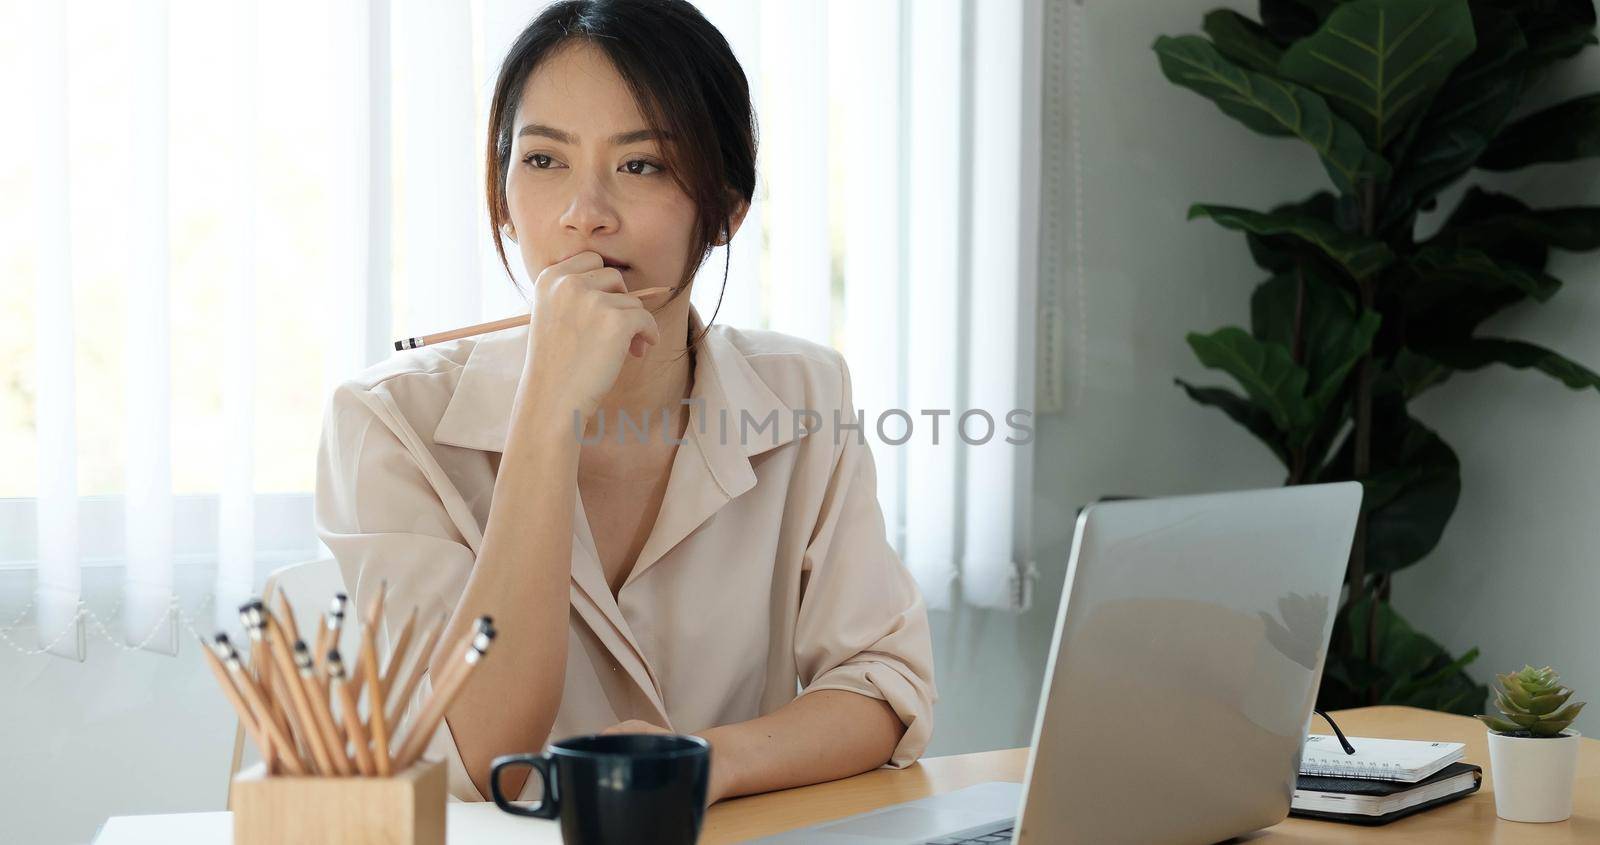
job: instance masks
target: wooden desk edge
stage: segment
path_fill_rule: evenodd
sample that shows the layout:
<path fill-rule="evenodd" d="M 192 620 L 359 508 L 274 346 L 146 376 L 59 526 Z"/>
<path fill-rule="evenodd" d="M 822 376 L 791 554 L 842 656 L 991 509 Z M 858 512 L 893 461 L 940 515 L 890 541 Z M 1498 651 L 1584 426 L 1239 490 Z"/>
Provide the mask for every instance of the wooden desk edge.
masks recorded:
<path fill-rule="evenodd" d="M 1346 735 L 1392 738 L 1423 738 L 1466 743 L 1465 761 L 1483 767 L 1485 778 L 1479 792 L 1461 800 L 1384 826 L 1369 827 L 1295 818 L 1242 838 L 1252 840 L 1265 838 L 1273 842 L 1342 842 L 1353 838 L 1451 842 L 1468 841 L 1567 842 L 1600 841 L 1600 740 L 1584 739 L 1572 820 L 1546 825 L 1517 824 L 1498 819 L 1494 811 L 1485 727 L 1474 718 L 1396 704 L 1330 711 Z M 740 842 L 951 791 L 987 781 L 1022 782 L 1028 750 L 1022 747 L 922 759 L 903 769 L 882 768 L 846 779 L 724 801 L 710 808 L 701 841 L 707 843 Z M 1312 732 L 1328 732 L 1327 726 L 1314 720 Z"/>

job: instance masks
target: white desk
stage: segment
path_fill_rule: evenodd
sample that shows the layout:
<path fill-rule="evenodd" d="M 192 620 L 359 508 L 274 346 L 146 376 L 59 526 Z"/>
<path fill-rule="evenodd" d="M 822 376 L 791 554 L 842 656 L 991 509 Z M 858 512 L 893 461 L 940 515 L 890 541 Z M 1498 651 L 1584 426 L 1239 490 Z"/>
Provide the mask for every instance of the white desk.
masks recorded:
<path fill-rule="evenodd" d="M 227 811 L 209 812 L 112 817 L 104 824 L 94 840 L 95 845 L 232 845 L 232 813 Z M 557 822 L 509 815 L 491 802 L 450 802 L 446 805 L 448 838 L 451 843 L 517 843 L 521 845 L 560 844 L 562 840 Z"/>

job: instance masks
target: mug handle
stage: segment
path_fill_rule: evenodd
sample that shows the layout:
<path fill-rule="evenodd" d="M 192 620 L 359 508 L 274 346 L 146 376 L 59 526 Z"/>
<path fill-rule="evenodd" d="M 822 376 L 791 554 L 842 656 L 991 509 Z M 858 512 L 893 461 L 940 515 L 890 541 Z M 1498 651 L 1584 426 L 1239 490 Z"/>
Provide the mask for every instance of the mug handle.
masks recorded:
<path fill-rule="evenodd" d="M 559 809 L 559 802 L 556 797 L 553 778 L 555 773 L 549 755 L 542 754 L 514 754 L 497 757 L 492 762 L 490 783 L 493 800 L 499 808 L 511 814 L 546 819 L 556 819 Z M 502 790 L 500 779 L 501 772 L 507 767 L 524 764 L 539 771 L 543 786 L 542 798 L 539 804 L 530 808 L 525 808 L 511 803 Z"/>

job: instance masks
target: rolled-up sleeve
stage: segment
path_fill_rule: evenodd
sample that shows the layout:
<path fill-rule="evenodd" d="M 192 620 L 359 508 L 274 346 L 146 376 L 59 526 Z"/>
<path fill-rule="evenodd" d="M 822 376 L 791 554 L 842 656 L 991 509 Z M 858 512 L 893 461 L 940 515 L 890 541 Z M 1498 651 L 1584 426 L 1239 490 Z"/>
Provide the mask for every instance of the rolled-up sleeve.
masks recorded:
<path fill-rule="evenodd" d="M 918 759 L 931 739 L 937 690 L 934 683 L 931 637 L 925 604 L 913 578 L 888 541 L 876 490 L 875 464 L 867 444 L 846 429 L 838 435 L 839 442 L 815 532 L 803 558 L 802 591 L 795 632 L 795 658 L 803 694 L 825 689 L 847 690 L 888 702 L 906 728 L 887 765 L 901 769 Z M 841 420 L 849 423 L 856 419 L 848 367 L 840 356 L 843 390 Z M 832 430 L 827 420 L 819 432 Z"/>
<path fill-rule="evenodd" d="M 416 640 L 458 603 L 476 558 L 452 519 L 448 508 L 415 454 L 405 445 L 416 437 L 385 397 L 348 381 L 337 388 L 325 407 L 314 503 L 316 533 L 334 554 L 360 620 L 376 599 L 380 584 L 387 583 L 384 611 L 375 640 L 387 664 L 394 639 L 413 609 L 417 611 Z M 485 801 L 468 776 L 447 724 L 442 719 L 423 757 L 446 760 L 450 795 L 458 800 Z M 431 680 L 425 673 L 402 718 L 408 728 L 431 693 Z M 346 637 L 345 648 L 358 648 L 359 639 Z"/>

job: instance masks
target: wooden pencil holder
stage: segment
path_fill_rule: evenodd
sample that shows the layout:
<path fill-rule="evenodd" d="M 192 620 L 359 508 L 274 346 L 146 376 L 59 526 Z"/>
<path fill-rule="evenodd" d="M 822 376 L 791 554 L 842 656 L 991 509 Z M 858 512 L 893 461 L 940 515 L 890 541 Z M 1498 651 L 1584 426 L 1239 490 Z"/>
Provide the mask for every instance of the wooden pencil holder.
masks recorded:
<path fill-rule="evenodd" d="M 363 845 L 444 845 L 446 826 L 446 772 L 443 762 L 422 760 L 410 768 L 389 777 L 266 776 L 263 762 L 241 771 L 235 776 L 232 793 L 233 841 L 236 845 L 284 845 L 290 843 L 348 843 Z"/>

